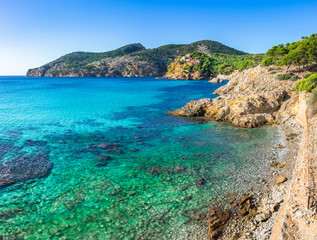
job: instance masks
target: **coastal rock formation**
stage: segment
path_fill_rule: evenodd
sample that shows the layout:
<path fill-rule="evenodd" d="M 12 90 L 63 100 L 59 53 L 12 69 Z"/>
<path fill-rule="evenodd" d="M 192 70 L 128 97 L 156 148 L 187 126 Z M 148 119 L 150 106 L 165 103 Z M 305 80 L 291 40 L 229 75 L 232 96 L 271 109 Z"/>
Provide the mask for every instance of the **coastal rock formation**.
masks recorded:
<path fill-rule="evenodd" d="M 174 111 L 169 111 L 168 113 L 170 114 L 184 116 L 190 117 L 203 116 L 206 114 L 207 107 L 211 105 L 212 104 L 212 100 L 208 98 L 203 98 L 205 99 L 193 100 L 191 101 L 184 106 L 184 107 Z"/>
<path fill-rule="evenodd" d="M 0 188 L 3 188 L 19 182 L 22 182 L 31 179 L 40 178 L 45 176 L 49 173 L 53 166 L 53 165 L 48 159 L 47 155 L 41 154 L 37 154 L 39 155 L 34 155 L 18 157 L 8 161 L 0 163 Z"/>
<path fill-rule="evenodd" d="M 219 74 L 215 77 L 208 81 L 210 83 L 221 83 L 225 80 L 227 80 L 231 79 L 238 74 L 238 71 L 236 70 L 234 71 L 230 74 L 229 75 Z"/>
<path fill-rule="evenodd" d="M 222 96 L 212 100 L 208 99 L 193 100 L 185 105 L 183 108 L 173 111 L 167 112 L 175 115 L 197 117 L 198 116 L 211 118 L 220 121 L 230 121 L 233 125 L 250 128 L 275 123 L 275 119 L 273 115 L 279 108 L 287 95 L 286 91 L 273 91 L 271 92 L 256 94 L 234 98 L 231 96 Z"/>
<path fill-rule="evenodd" d="M 221 95 L 214 99 L 202 99 L 189 102 L 184 107 L 177 110 L 167 112 L 170 114 L 193 117 L 197 116 L 209 118 L 219 121 L 227 121 L 236 126 L 251 128 L 271 124 L 275 124 L 277 120 L 288 119 L 292 114 L 292 110 L 296 114 L 296 111 L 289 108 L 284 102 L 294 101 L 289 90 L 293 87 L 295 83 L 291 81 L 278 81 L 274 75 L 270 74 L 267 67 L 256 67 L 239 73 L 235 72 L 232 79 L 224 86 L 217 89 L 214 94 Z M 278 111 L 283 107 L 283 111 Z"/>
<path fill-rule="evenodd" d="M 213 78 L 207 82 L 211 83 L 222 83 L 223 81 L 223 79 L 216 77 L 214 78 Z"/>

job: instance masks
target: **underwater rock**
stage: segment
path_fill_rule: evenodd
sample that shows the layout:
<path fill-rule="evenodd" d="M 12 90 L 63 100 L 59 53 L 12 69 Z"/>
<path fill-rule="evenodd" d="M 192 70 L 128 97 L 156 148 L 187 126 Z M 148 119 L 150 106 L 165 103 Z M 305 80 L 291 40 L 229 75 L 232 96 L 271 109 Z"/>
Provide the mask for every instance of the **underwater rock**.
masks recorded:
<path fill-rule="evenodd" d="M 155 165 L 151 167 L 150 168 L 147 172 L 149 174 L 156 175 L 160 175 L 164 170 L 161 166 Z"/>
<path fill-rule="evenodd" d="M 38 155 L 20 156 L 5 162 L 0 162 L 0 188 L 3 188 L 19 182 L 25 181 L 31 179 L 39 178 L 44 177 L 50 172 L 54 165 L 48 160 L 48 156 L 43 154 L 36 154 Z"/>
<path fill-rule="evenodd" d="M 111 196 L 115 196 L 119 194 L 122 190 L 122 188 L 121 187 L 117 187 L 115 188 L 109 192 L 110 197 Z"/>
<path fill-rule="evenodd" d="M 248 195 L 250 196 L 245 196 L 240 198 L 239 200 L 238 198 L 238 205 L 240 206 L 241 205 L 251 198 L 253 196 Z"/>
<path fill-rule="evenodd" d="M 207 183 L 206 179 L 202 178 L 196 180 L 197 185 L 203 185 Z"/>
<path fill-rule="evenodd" d="M 101 152 L 99 150 L 91 149 L 87 151 L 90 152 L 96 155 L 99 155 Z"/>
<path fill-rule="evenodd" d="M 99 167 L 107 166 L 110 162 L 112 159 L 109 155 L 101 155 L 99 156 L 95 159 L 99 162 L 95 165 Z"/>
<path fill-rule="evenodd" d="M 181 165 L 182 166 L 177 166 L 168 172 L 174 174 L 175 174 L 183 172 L 186 170 L 186 167 Z"/>
<path fill-rule="evenodd" d="M 46 141 L 36 140 L 29 139 L 25 141 L 25 145 L 30 146 L 46 146 L 47 144 L 47 142 Z"/>
<path fill-rule="evenodd" d="M 130 149 L 129 152 L 138 152 L 140 150 L 138 149 Z"/>
<path fill-rule="evenodd" d="M 193 217 L 194 219 L 199 221 L 204 219 L 208 216 L 204 213 L 201 213 L 193 215 Z"/>
<path fill-rule="evenodd" d="M 157 239 L 157 237 L 162 233 L 159 231 L 155 231 L 151 230 L 153 231 L 144 231 L 140 233 L 136 236 L 135 240 L 144 240 Z"/>
<path fill-rule="evenodd" d="M 116 147 L 120 145 L 117 143 L 102 143 L 97 146 L 99 148 L 106 149 Z"/>
<path fill-rule="evenodd" d="M 106 150 L 108 153 L 112 153 L 123 154 L 123 151 L 115 147 L 111 147 Z"/>
<path fill-rule="evenodd" d="M 191 200 L 192 198 L 192 196 L 188 195 L 186 195 L 185 198 L 185 200 Z"/>
<path fill-rule="evenodd" d="M 96 158 L 98 160 L 112 160 L 112 158 L 108 155 L 101 155 Z"/>
<path fill-rule="evenodd" d="M 8 219 L 13 217 L 17 214 L 21 212 L 23 212 L 23 210 L 21 209 L 8 209 L 0 211 L 0 221 L 3 220 Z"/>

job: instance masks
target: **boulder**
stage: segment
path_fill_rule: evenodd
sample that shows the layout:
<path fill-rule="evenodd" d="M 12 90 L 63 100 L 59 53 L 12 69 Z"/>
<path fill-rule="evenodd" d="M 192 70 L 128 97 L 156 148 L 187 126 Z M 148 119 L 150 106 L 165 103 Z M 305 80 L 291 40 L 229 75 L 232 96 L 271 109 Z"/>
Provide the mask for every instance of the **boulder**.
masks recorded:
<path fill-rule="evenodd" d="M 194 219 L 199 221 L 205 219 L 207 215 L 204 213 L 201 213 L 193 215 L 193 217 Z"/>
<path fill-rule="evenodd" d="M 205 185 L 207 183 L 206 179 L 202 178 L 196 180 L 197 185 Z"/>
<path fill-rule="evenodd" d="M 269 212 L 264 212 L 259 214 L 258 213 L 255 217 L 255 220 L 258 222 L 263 222 L 267 220 L 269 217 L 270 219 L 271 213 Z"/>
<path fill-rule="evenodd" d="M 176 115 L 191 117 L 204 116 L 206 112 L 207 107 L 212 103 L 212 100 L 208 98 L 202 98 L 204 99 L 194 100 L 193 100 L 188 103 L 182 108 L 178 109 L 174 111 L 168 111 L 169 114 Z"/>
<path fill-rule="evenodd" d="M 212 212 L 208 221 L 208 234 L 211 240 L 213 240 L 218 239 L 221 234 L 223 231 L 226 224 L 229 220 L 231 217 L 231 212 L 227 211 L 223 211 L 217 210 L 213 213 Z"/>
<path fill-rule="evenodd" d="M 223 81 L 223 80 L 217 77 L 213 78 L 207 82 L 211 83 L 222 83 Z"/>
<path fill-rule="evenodd" d="M 286 180 L 288 179 L 283 176 L 279 176 L 277 179 L 276 184 L 280 184 L 286 182 L 284 181 L 288 181 Z"/>

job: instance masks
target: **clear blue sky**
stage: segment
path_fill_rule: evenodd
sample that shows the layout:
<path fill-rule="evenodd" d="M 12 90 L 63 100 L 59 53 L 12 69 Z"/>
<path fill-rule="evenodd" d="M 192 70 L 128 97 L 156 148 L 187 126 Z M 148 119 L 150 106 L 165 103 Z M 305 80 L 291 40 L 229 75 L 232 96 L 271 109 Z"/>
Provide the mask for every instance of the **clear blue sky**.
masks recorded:
<path fill-rule="evenodd" d="M 217 1 L 209 0 L 163 0 L 157 1 L 135 0 L 131 1 L 123 0 L 50 0 L 0 0 L 0 75 L 24 75 L 28 68 L 37 67 L 55 59 L 67 53 L 75 51 L 92 51 L 101 52 L 111 50 L 130 43 L 141 42 L 147 49 L 170 43 L 189 43 L 200 40 L 207 39 L 218 41 L 237 49 L 252 53 L 262 53 L 275 44 L 295 41 L 312 33 L 317 33 L 317 0 L 300 0 L 233 1 L 221 0 Z"/>

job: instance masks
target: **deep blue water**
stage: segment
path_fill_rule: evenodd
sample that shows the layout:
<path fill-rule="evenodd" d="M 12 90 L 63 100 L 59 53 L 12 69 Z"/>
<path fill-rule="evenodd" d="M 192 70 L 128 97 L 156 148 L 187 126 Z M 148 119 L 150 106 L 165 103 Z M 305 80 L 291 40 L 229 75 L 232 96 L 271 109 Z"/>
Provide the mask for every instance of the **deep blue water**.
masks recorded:
<path fill-rule="evenodd" d="M 0 155 L 2 164 L 18 157 L 42 155 L 53 164 L 52 170 L 44 177 L 20 182 L 4 188 L 0 190 L 0 235 L 7 235 L 17 239 L 167 239 L 176 232 L 196 223 L 192 221 L 188 221 L 193 213 L 207 209 L 210 204 L 218 200 L 222 201 L 226 193 L 240 193 L 247 190 L 259 178 L 265 176 L 269 172 L 263 164 L 272 146 L 279 140 L 279 131 L 274 127 L 251 129 L 235 128 L 226 123 L 208 122 L 200 119 L 186 118 L 168 115 L 167 111 L 182 107 L 187 101 L 206 97 L 213 98 L 212 92 L 224 84 L 211 84 L 206 81 L 179 81 L 149 78 L 46 78 L 0 77 Z M 195 182 L 202 177 L 206 180 L 206 185 L 199 185 Z"/>

